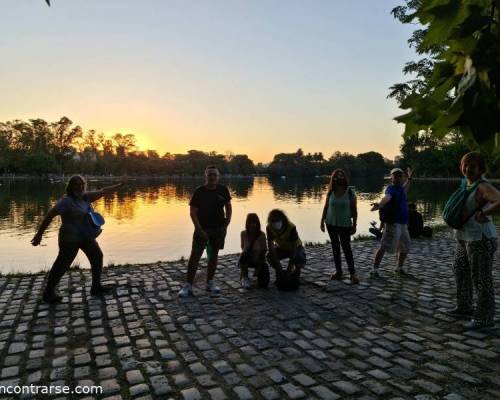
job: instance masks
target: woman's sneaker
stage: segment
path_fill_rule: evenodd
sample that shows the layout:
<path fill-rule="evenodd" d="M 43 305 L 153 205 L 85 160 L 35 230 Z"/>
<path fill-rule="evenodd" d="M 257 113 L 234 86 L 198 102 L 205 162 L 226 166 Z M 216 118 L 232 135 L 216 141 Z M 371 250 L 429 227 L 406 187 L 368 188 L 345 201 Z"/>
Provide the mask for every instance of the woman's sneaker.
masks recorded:
<path fill-rule="evenodd" d="M 221 290 L 218 286 L 215 285 L 213 281 L 209 281 L 208 283 L 207 281 L 206 291 L 207 291 L 213 294 L 219 294 Z"/>
<path fill-rule="evenodd" d="M 359 282 L 360 282 L 358 277 L 355 273 L 350 275 L 350 280 L 352 284 L 359 284 Z"/>
<path fill-rule="evenodd" d="M 251 287 L 251 282 L 249 278 L 244 278 L 241 280 L 241 284 L 242 288 L 246 289 L 250 289 Z"/>
<path fill-rule="evenodd" d="M 337 271 L 333 273 L 332 274 L 330 278 L 330 280 L 338 280 L 338 281 L 342 280 L 342 272 Z"/>
<path fill-rule="evenodd" d="M 180 297 L 184 297 L 193 296 L 192 286 L 191 284 L 187 284 L 178 292 L 178 296 Z"/>

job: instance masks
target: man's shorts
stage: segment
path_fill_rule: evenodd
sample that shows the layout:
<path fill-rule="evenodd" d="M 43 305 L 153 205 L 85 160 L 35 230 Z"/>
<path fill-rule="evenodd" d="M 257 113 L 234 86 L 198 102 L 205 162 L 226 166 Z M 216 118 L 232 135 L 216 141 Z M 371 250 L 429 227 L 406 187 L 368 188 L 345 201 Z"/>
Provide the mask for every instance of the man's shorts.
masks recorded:
<path fill-rule="evenodd" d="M 409 253 L 411 239 L 409 234 L 407 224 L 402 224 L 394 223 L 392 224 L 385 224 L 381 241 L 381 248 L 386 251 L 390 253 L 400 252 L 401 253 Z"/>
<path fill-rule="evenodd" d="M 208 228 L 203 230 L 208 234 L 208 239 L 213 249 L 219 249 L 219 250 L 224 248 L 225 239 L 227 231 L 227 227 L 222 227 L 218 228 Z M 195 249 L 202 250 L 206 248 L 207 242 L 198 232 L 196 229 L 193 235 L 192 248 Z"/>

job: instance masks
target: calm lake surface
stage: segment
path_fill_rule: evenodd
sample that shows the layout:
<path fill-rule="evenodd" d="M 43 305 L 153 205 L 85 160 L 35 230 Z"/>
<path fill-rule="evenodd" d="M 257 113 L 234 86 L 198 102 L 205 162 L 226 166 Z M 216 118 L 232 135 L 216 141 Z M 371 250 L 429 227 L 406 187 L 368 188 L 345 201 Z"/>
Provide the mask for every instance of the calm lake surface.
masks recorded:
<path fill-rule="evenodd" d="M 99 240 L 105 256 L 104 264 L 145 263 L 189 257 L 193 228 L 189 215 L 188 202 L 193 191 L 204 180 L 184 179 L 164 181 L 130 181 L 119 191 L 99 200 L 94 206 L 107 220 Z M 57 253 L 57 232 L 60 223 L 59 218 L 55 219 L 45 234 L 41 246 L 35 248 L 29 243 L 44 215 L 65 191 L 63 183 L 0 181 L 0 272 L 34 272 L 49 269 Z M 221 183 L 228 185 L 233 199 L 233 216 L 226 240 L 226 245 L 221 254 L 240 252 L 239 233 L 243 229 L 247 212 L 257 212 L 263 225 L 271 208 L 282 208 L 297 226 L 302 241 L 323 242 L 328 239 L 327 234 L 320 231 L 319 224 L 328 182 L 326 178 L 303 180 L 282 179 L 274 180 L 264 177 L 253 178 L 221 179 Z M 409 191 L 409 200 L 416 203 L 427 224 L 439 224 L 442 207 L 447 198 L 457 188 L 458 182 L 424 182 L 414 181 Z M 367 234 L 370 221 L 378 220 L 378 214 L 370 212 L 370 203 L 382 196 L 386 183 L 382 179 L 365 181 L 351 181 L 358 195 L 358 234 Z M 76 260 L 81 267 L 89 267 L 86 257 L 80 252 Z M 105 185 L 101 182 L 89 182 L 89 190 L 97 189 Z"/>

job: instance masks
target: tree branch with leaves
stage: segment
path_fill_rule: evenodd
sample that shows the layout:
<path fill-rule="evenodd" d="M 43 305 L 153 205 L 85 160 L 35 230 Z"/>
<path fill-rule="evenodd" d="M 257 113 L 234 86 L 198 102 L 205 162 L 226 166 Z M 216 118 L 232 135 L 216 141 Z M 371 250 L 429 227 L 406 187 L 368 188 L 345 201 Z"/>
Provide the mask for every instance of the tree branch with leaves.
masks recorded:
<path fill-rule="evenodd" d="M 401 108 L 409 111 L 395 118 L 399 122 L 405 124 L 405 136 L 415 135 L 422 131 L 427 131 L 441 140 L 452 131 L 459 131 L 468 145 L 473 148 L 479 148 L 486 153 L 493 154 L 500 152 L 500 31 L 499 18 L 500 0 L 406 0 L 405 4 L 392 9 L 393 16 L 403 23 L 417 23 L 421 26 L 416 30 L 408 41 L 410 46 L 414 48 L 421 59 L 413 62 L 407 63 L 403 70 L 407 74 L 412 74 L 414 78 L 406 82 L 393 85 L 390 89 L 389 97 L 395 98 L 399 103 Z"/>

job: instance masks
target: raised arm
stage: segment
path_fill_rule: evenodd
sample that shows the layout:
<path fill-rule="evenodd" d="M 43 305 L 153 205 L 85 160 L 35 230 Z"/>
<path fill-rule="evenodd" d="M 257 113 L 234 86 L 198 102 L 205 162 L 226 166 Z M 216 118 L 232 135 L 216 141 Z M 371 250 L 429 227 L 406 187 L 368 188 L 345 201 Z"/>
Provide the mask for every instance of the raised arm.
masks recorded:
<path fill-rule="evenodd" d="M 38 246 L 41 242 L 43 234 L 47 228 L 50 224 L 54 217 L 58 215 L 57 209 L 53 208 L 49 210 L 49 211 L 45 216 L 42 222 L 39 227 L 37 232 L 31 241 L 32 245 L 34 246 Z"/>
<path fill-rule="evenodd" d="M 105 195 L 105 194 L 113 192 L 116 189 L 124 185 L 124 184 L 125 183 L 121 182 L 116 184 L 104 187 L 97 191 L 93 191 L 89 192 L 86 193 L 89 201 L 92 202 L 97 200 Z"/>
<path fill-rule="evenodd" d="M 408 192 L 412 178 L 413 171 L 412 170 L 409 166 L 407 169 L 407 179 L 403 186 L 406 193 Z"/>

